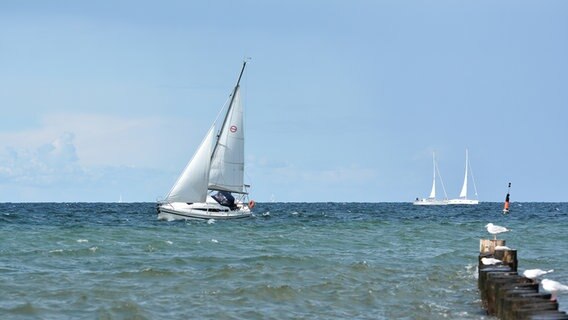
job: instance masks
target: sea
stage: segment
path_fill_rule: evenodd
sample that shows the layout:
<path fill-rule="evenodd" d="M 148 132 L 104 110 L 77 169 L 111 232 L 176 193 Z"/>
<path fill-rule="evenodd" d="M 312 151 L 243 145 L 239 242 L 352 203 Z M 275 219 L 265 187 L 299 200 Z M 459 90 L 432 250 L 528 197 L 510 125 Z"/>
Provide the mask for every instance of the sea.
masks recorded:
<path fill-rule="evenodd" d="M 481 203 L 476 206 L 448 206 L 432 207 L 414 206 L 409 203 L 257 203 L 252 219 L 221 221 L 210 220 L 172 221 L 158 220 L 154 203 L 0 203 L 0 319 L 439 319 L 494 319 L 482 310 L 477 284 L 477 266 L 480 238 L 493 238 L 484 227 L 489 222 L 509 228 L 510 232 L 499 235 L 510 248 L 518 249 L 519 271 L 530 268 L 555 269 L 546 277 L 568 284 L 568 203 L 520 203 L 514 202 L 508 215 L 502 214 L 502 203 Z M 560 310 L 568 311 L 568 292 L 559 295 Z"/>

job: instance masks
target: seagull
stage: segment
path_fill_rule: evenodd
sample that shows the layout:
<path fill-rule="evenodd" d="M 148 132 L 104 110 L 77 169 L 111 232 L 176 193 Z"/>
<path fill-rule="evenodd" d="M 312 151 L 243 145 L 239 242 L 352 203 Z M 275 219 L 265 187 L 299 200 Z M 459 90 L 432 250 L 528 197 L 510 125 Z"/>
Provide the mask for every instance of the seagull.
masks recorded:
<path fill-rule="evenodd" d="M 562 284 L 556 281 L 547 279 L 543 279 L 541 283 L 544 290 L 551 293 L 551 301 L 556 301 L 556 293 L 559 291 L 568 291 L 568 286 Z"/>
<path fill-rule="evenodd" d="M 502 261 L 498 259 L 492 258 L 485 258 L 485 257 L 481 259 L 481 262 L 485 265 L 494 265 L 500 263 L 502 263 Z"/>
<path fill-rule="evenodd" d="M 492 223 L 488 223 L 486 226 L 487 230 L 489 233 L 494 235 L 494 240 L 496 240 L 496 235 L 500 233 L 510 231 L 510 230 L 504 227 L 495 225 Z"/>
<path fill-rule="evenodd" d="M 523 276 L 525 276 L 525 277 L 533 280 L 543 275 L 550 273 L 554 271 L 553 269 L 547 271 L 539 269 L 528 269 L 523 272 Z"/>
<path fill-rule="evenodd" d="M 512 249 L 506 246 L 495 246 L 495 250 L 512 250 Z"/>

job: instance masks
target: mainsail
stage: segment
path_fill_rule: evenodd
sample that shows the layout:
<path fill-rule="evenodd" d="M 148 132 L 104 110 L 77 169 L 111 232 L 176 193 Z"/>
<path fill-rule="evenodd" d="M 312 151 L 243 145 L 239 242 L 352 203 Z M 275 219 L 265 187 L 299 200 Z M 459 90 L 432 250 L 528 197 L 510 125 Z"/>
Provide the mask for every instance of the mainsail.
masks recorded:
<path fill-rule="evenodd" d="M 468 157 L 468 151 L 466 148 L 466 158 L 465 171 L 465 175 L 463 184 L 459 197 L 462 198 L 467 198 L 468 180 L 468 162 L 469 164 Z"/>
<path fill-rule="evenodd" d="M 191 160 L 190 160 L 182 173 L 170 191 L 166 199 L 167 202 L 186 202 L 190 203 L 197 202 L 205 202 L 206 200 L 211 160 L 211 153 L 213 148 L 214 132 L 214 126 L 212 126 Z"/>
<path fill-rule="evenodd" d="M 239 82 L 247 62 L 245 62 L 232 96 L 227 113 L 221 128 L 216 145 L 211 158 L 211 167 L 209 179 L 209 190 L 215 190 L 226 191 L 240 193 L 244 193 L 244 136 L 243 113 L 243 107 L 241 102 Z"/>
<path fill-rule="evenodd" d="M 433 152 L 433 180 L 431 192 L 429 198 L 434 199 L 436 198 L 436 166 L 435 155 Z"/>
<path fill-rule="evenodd" d="M 469 159 L 468 149 L 466 149 L 466 153 L 465 170 L 464 179 L 461 191 L 458 198 L 449 200 L 447 204 L 464 205 L 477 205 L 479 202 L 479 200 L 475 199 L 468 199 L 468 175 L 471 174 L 471 180 L 472 180 L 475 193 L 475 198 L 478 196 L 477 191 L 475 180 L 472 168 Z"/>

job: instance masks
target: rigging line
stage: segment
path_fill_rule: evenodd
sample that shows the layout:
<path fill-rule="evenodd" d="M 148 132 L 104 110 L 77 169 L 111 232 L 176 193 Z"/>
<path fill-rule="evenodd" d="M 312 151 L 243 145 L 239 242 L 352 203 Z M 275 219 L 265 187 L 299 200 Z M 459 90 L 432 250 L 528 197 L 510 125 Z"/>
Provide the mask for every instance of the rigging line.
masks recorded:
<path fill-rule="evenodd" d="M 248 181 L 252 181 L 253 180 L 249 177 L 251 176 L 249 175 L 247 170 L 244 170 L 244 174 L 246 177 Z M 244 186 L 245 185 L 245 189 L 248 188 L 251 188 L 249 187 L 253 184 L 249 182 L 248 184 L 243 181 Z M 247 184 L 249 186 L 247 187 L 246 186 Z"/>
<path fill-rule="evenodd" d="M 246 66 L 247 60 L 243 61 L 243 65 L 241 70 L 236 84 L 233 90 L 228 108 L 224 118 L 223 123 L 221 126 L 221 130 L 217 136 L 217 141 L 218 143 L 221 134 L 224 128 L 226 123 L 234 101 L 235 97 L 240 85 L 240 81 L 244 72 Z M 211 155 L 212 159 L 216 152 L 217 148 L 217 143 L 216 143 L 214 147 L 214 149 Z"/>
<path fill-rule="evenodd" d="M 437 163 L 436 163 L 435 167 L 439 177 L 440 177 L 440 179 L 442 186 L 445 196 L 445 199 L 449 199 L 448 198 L 445 188 L 442 177 L 439 170 Z"/>
<path fill-rule="evenodd" d="M 219 119 L 221 115 L 226 108 L 228 104 L 231 100 L 232 96 L 232 94 L 230 94 L 220 110 L 219 111 L 215 119 L 214 124 L 216 127 L 217 122 Z M 216 136 L 220 135 L 218 134 L 220 133 L 216 133 Z M 217 128 L 214 129 L 217 131 Z"/>
<path fill-rule="evenodd" d="M 470 162 L 469 164 L 469 168 L 471 177 L 473 182 L 475 194 L 476 197 L 478 197 L 478 196 L 475 180 L 472 167 Z M 469 158 L 468 161 L 469 163 Z"/>

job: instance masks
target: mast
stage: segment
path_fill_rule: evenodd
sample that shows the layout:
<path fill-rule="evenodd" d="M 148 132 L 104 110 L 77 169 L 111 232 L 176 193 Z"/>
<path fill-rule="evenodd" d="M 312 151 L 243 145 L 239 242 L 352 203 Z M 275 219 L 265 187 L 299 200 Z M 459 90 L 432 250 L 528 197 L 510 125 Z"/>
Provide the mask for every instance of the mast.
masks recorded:
<path fill-rule="evenodd" d="M 223 122 L 221 126 L 221 130 L 217 136 L 217 140 L 214 146 L 213 151 L 211 154 L 212 159 L 217 149 L 219 139 L 225 126 L 227 120 L 231 110 L 232 109 L 237 90 L 239 89 L 240 81 L 244 72 L 244 70 L 246 66 L 247 61 L 246 58 L 243 62 L 243 65 L 236 84 L 231 95 L 231 100 L 224 118 Z"/>

